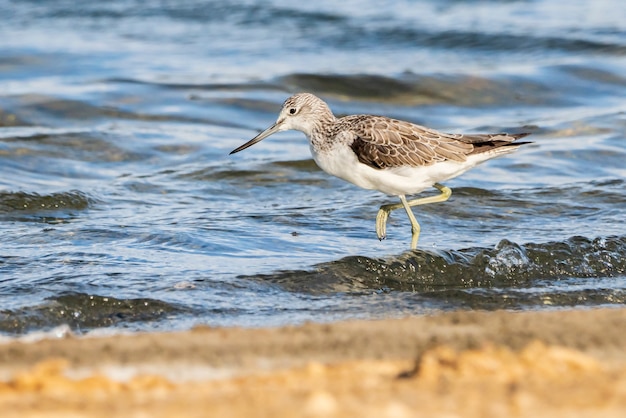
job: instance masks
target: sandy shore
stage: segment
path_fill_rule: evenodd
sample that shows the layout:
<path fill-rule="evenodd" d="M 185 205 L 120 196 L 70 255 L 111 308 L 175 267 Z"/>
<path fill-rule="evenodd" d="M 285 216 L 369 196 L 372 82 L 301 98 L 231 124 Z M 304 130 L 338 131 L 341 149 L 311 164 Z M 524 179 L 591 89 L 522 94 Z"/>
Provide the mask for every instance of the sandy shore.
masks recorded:
<path fill-rule="evenodd" d="M 247 417 L 256 416 L 279 417 L 554 417 L 626 417 L 626 309 L 599 309 L 580 311 L 536 312 L 459 312 L 435 316 L 379 321 L 360 321 L 270 329 L 198 328 L 186 332 L 55 339 L 28 343 L 16 341 L 0 344 L 0 410 L 3 418 L 44 416 L 145 417 Z"/>

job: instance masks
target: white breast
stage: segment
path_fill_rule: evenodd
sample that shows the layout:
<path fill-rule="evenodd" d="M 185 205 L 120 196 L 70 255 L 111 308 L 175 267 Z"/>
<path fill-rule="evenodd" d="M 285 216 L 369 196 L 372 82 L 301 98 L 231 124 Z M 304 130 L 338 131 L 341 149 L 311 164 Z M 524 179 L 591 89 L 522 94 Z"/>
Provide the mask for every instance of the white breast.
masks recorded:
<path fill-rule="evenodd" d="M 418 193 L 430 187 L 435 183 L 441 182 L 457 176 L 478 164 L 494 156 L 479 154 L 470 156 L 467 161 L 462 163 L 447 161 L 438 163 L 428 166 L 414 167 L 406 166 L 387 169 L 376 169 L 359 162 L 357 156 L 349 146 L 339 143 L 332 148 L 318 152 L 311 145 L 311 153 L 318 166 L 323 170 L 328 173 L 365 189 L 377 190 L 388 195 L 409 195 Z"/>

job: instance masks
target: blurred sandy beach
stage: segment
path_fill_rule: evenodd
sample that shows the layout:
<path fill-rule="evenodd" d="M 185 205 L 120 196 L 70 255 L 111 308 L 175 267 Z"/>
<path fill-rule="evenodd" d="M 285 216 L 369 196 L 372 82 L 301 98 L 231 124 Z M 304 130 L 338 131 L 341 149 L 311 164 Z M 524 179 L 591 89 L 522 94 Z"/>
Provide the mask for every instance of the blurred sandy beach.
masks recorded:
<path fill-rule="evenodd" d="M 136 417 L 442 417 L 622 417 L 626 411 L 626 333 L 626 309 L 596 309 L 585 311 L 523 312 L 464 312 L 393 320 L 340 322 L 332 324 L 310 324 L 294 327 L 256 329 L 199 327 L 188 332 L 160 333 L 55 339 L 27 343 L 14 341 L 0 345 L 0 409 L 3 417 L 74 416 L 105 417 L 115 416 Z"/>

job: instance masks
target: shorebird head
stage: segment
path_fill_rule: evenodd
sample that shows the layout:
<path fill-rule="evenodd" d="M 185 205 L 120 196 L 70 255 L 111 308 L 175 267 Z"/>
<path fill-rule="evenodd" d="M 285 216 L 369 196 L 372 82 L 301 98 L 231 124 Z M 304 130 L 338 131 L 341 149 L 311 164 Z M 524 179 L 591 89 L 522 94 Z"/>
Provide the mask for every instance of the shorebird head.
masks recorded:
<path fill-rule="evenodd" d="M 334 120 L 334 116 L 328 106 L 324 101 L 312 94 L 308 93 L 299 93 L 290 97 L 284 102 L 281 110 L 276 122 L 265 130 L 246 143 L 237 148 L 230 153 L 231 154 L 241 151 L 255 144 L 277 132 L 289 130 L 297 130 L 302 132 L 309 138 L 314 129 L 325 122 Z"/>

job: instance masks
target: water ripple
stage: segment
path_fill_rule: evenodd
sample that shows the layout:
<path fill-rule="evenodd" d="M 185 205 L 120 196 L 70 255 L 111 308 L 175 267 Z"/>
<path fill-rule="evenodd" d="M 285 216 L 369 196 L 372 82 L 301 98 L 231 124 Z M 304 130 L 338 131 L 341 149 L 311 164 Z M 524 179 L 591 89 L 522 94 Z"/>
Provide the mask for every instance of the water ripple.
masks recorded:
<path fill-rule="evenodd" d="M 316 266 L 312 271 L 290 271 L 247 278 L 251 280 L 261 280 L 276 284 L 292 291 L 331 292 L 366 292 L 376 290 L 412 292 L 433 292 L 438 290 L 506 287 L 510 288 L 525 287 L 536 281 L 557 281 L 576 278 L 611 277 L 626 274 L 626 236 L 591 239 L 580 237 L 572 237 L 568 241 L 519 245 L 503 239 L 495 248 L 473 248 L 461 250 L 435 251 L 418 250 L 405 253 L 401 256 L 381 259 L 359 256 L 353 256 Z"/>

